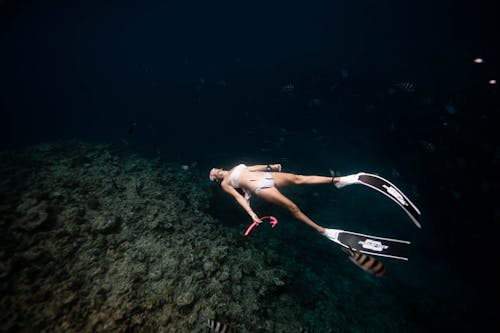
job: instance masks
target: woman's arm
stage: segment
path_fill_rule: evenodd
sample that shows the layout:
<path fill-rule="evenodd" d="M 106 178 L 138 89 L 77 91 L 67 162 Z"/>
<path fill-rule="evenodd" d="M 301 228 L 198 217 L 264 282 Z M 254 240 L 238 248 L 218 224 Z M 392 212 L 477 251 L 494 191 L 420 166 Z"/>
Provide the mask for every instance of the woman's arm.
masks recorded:
<path fill-rule="evenodd" d="M 268 164 L 266 165 L 258 165 L 248 166 L 248 170 L 251 171 L 269 171 L 280 172 L 281 170 L 281 164 Z"/>
<path fill-rule="evenodd" d="M 249 214 L 253 221 L 258 221 L 259 217 L 254 213 L 246 199 L 237 191 L 231 186 L 225 184 L 221 184 L 222 189 L 233 196 L 240 205 L 241 206 L 245 209 L 245 211 Z"/>

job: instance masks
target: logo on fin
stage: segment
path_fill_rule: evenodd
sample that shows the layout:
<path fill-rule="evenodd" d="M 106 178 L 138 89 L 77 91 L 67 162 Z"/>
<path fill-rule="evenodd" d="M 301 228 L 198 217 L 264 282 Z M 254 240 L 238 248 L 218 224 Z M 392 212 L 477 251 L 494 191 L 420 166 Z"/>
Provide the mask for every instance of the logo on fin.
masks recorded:
<path fill-rule="evenodd" d="M 384 184 L 385 185 L 382 185 L 386 191 L 390 194 L 398 201 L 404 206 L 408 206 L 408 204 L 401 194 L 396 189 L 391 186 L 388 186 Z"/>
<path fill-rule="evenodd" d="M 390 246 L 384 245 L 379 241 L 376 241 L 371 239 L 367 239 L 364 241 L 359 241 L 358 244 L 361 244 L 363 248 L 375 251 L 381 252 L 389 247 Z"/>

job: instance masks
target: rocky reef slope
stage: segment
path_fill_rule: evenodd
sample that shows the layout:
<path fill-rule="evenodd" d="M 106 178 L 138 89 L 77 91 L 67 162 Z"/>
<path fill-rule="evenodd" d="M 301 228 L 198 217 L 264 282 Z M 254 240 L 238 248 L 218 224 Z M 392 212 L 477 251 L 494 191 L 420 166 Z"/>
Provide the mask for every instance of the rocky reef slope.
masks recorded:
<path fill-rule="evenodd" d="M 291 234 L 283 233 L 281 238 L 263 237 L 253 242 L 243 239 L 240 226 L 229 228 L 209 214 L 211 187 L 193 168 L 153 161 L 125 153 L 113 145 L 93 145 L 76 141 L 36 145 L 21 152 L 2 152 L 0 171 L 0 229 L 0 330 L 7 332 L 206 332 L 199 320 L 200 316 L 228 323 L 241 332 L 294 332 L 303 325 L 319 332 L 328 328 L 336 332 L 365 331 L 368 326 L 388 332 L 426 330 L 437 315 L 446 315 L 432 300 L 420 297 L 413 302 L 355 268 L 339 255 L 339 266 L 312 270 L 304 263 L 294 261 L 294 257 L 321 256 L 321 244 L 311 250 L 297 249 L 287 239 Z M 416 316 L 422 327 L 411 322 Z"/>

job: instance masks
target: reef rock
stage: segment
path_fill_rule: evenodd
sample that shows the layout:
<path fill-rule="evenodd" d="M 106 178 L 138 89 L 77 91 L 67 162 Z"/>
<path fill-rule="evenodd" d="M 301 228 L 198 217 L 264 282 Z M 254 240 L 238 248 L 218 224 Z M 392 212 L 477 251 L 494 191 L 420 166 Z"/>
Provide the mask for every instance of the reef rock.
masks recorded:
<path fill-rule="evenodd" d="M 192 304 L 195 298 L 193 293 L 188 291 L 188 292 L 181 293 L 176 297 L 175 301 L 177 305 L 177 306 L 182 307 Z"/>

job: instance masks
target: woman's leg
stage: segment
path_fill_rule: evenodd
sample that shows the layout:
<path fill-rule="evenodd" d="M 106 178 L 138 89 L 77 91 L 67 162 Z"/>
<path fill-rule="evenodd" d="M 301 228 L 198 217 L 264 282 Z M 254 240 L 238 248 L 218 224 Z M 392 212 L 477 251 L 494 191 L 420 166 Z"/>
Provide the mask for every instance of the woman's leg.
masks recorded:
<path fill-rule="evenodd" d="M 313 222 L 312 220 L 303 213 L 301 211 L 296 204 L 282 194 L 275 188 L 265 188 L 261 189 L 257 195 L 263 199 L 267 201 L 285 208 L 297 219 L 303 222 L 312 227 L 316 230 L 321 233 L 325 233 L 325 228 L 322 227 Z"/>
<path fill-rule="evenodd" d="M 339 181 L 338 177 L 331 177 L 310 175 L 299 175 L 290 173 L 272 172 L 272 175 L 275 181 L 276 186 L 297 185 L 307 184 L 311 185 L 316 184 L 333 184 Z"/>

